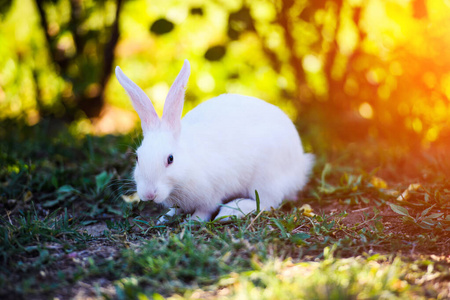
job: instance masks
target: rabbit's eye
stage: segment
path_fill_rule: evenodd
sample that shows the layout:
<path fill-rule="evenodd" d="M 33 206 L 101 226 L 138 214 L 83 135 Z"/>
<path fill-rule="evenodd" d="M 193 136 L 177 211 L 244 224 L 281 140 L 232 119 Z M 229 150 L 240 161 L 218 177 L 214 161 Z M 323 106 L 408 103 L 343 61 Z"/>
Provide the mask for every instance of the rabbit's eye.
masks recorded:
<path fill-rule="evenodd" d="M 174 160 L 173 155 L 169 155 L 167 161 L 168 164 L 172 164 L 173 162 L 173 158 Z"/>

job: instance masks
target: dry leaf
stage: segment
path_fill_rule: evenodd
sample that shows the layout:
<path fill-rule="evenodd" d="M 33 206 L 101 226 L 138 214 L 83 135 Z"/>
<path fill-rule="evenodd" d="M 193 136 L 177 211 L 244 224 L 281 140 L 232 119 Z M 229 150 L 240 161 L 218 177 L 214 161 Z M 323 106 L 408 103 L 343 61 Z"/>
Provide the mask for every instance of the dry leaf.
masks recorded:
<path fill-rule="evenodd" d="M 400 193 L 399 191 L 391 189 L 387 190 L 386 189 L 383 193 L 386 195 L 394 197 L 398 197 Z"/>
<path fill-rule="evenodd" d="M 304 204 L 300 209 L 300 210 L 304 216 L 310 217 L 314 217 L 316 215 L 313 212 L 313 210 L 309 204 Z"/>
<path fill-rule="evenodd" d="M 371 179 L 370 183 L 375 187 L 377 188 L 386 189 L 388 186 L 386 182 L 382 179 L 378 177 L 374 176 Z"/>
<path fill-rule="evenodd" d="M 23 197 L 23 201 L 26 202 L 28 202 L 31 198 L 32 200 L 33 195 L 31 191 L 27 191 L 24 195 Z"/>
<path fill-rule="evenodd" d="M 137 193 L 133 193 L 135 194 L 127 195 L 123 195 L 121 196 L 123 200 L 127 203 L 136 203 L 140 202 L 140 198 L 138 197 Z"/>
<path fill-rule="evenodd" d="M 416 191 L 422 187 L 421 184 L 417 183 L 415 184 L 410 184 L 408 188 L 397 198 L 397 201 L 404 201 L 408 200 L 411 196 L 411 191 Z"/>

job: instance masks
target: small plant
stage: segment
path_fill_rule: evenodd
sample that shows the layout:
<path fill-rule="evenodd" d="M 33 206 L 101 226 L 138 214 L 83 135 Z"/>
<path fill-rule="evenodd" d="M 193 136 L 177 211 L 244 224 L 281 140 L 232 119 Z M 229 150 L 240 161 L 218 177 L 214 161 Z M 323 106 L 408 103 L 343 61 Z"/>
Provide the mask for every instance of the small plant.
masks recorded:
<path fill-rule="evenodd" d="M 391 209 L 398 214 L 401 215 L 404 222 L 413 224 L 424 229 L 435 229 L 447 231 L 450 231 L 450 205 L 450 191 L 444 186 L 437 186 L 430 188 L 423 187 L 422 185 L 415 183 L 417 184 L 410 184 L 408 188 L 397 198 L 396 204 L 392 203 L 390 205 Z M 412 216 L 406 207 L 412 208 L 414 210 L 419 212 Z"/>
<path fill-rule="evenodd" d="M 323 168 L 317 191 L 313 192 L 315 198 L 320 201 L 335 201 L 337 199 L 345 204 L 353 205 L 358 204 L 368 204 L 372 202 L 378 206 L 385 202 L 384 201 L 383 192 L 387 189 L 387 184 L 381 178 L 374 176 L 379 169 L 375 169 L 369 173 L 362 172 L 362 174 L 354 175 L 341 168 L 334 169 L 330 163 L 327 163 Z M 329 182 L 326 178 L 332 176 L 334 177 L 334 183 Z"/>
<path fill-rule="evenodd" d="M 432 210 L 435 206 L 435 204 L 425 209 L 421 212 L 418 212 L 414 217 L 410 215 L 407 209 L 399 205 L 393 204 L 391 202 L 390 206 L 392 210 L 398 214 L 403 216 L 402 218 L 404 222 L 414 224 L 421 228 L 426 229 L 442 229 L 446 231 L 450 231 L 450 215 L 447 215 L 444 219 L 444 213 L 433 213 Z"/>

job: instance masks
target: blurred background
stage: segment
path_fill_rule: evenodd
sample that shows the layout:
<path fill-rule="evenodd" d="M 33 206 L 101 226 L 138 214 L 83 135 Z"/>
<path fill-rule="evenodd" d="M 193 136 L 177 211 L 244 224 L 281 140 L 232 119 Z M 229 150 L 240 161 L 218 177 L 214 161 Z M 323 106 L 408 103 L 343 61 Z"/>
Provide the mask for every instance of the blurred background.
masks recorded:
<path fill-rule="evenodd" d="M 450 0 L 343 0 L 339 1 L 305 0 L 181 0 L 150 1 L 98 0 L 0 0 L 0 119 L 3 124 L 21 124 L 34 125 L 45 120 L 69 125 L 75 134 L 126 133 L 136 128 L 138 120 L 126 95 L 113 74 L 115 65 L 120 65 L 126 74 L 146 91 L 160 114 L 168 90 L 186 58 L 190 61 L 192 69 L 186 96 L 185 113 L 206 99 L 223 93 L 237 93 L 258 97 L 281 107 L 312 140 L 334 143 L 371 139 L 400 144 L 411 149 L 427 149 L 434 146 L 449 146 L 450 140 Z M 7 126 L 2 126 L 0 134 L 8 130 Z"/>

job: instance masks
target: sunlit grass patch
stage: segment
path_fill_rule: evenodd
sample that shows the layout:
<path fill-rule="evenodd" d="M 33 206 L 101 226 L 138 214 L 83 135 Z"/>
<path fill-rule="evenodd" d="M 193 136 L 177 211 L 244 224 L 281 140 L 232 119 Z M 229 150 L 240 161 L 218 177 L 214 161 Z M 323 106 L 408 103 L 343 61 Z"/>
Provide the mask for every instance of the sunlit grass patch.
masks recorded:
<path fill-rule="evenodd" d="M 409 299 L 418 297 L 421 289 L 418 285 L 423 284 L 432 277 L 433 279 L 444 278 L 448 273 L 437 271 L 430 268 L 417 272 L 423 262 L 404 263 L 400 258 L 392 258 L 376 255 L 366 257 L 334 258 L 330 248 L 325 248 L 323 260 L 294 263 L 289 259 L 284 261 L 278 260 L 270 260 L 253 270 L 240 273 L 233 273 L 221 279 L 219 283 L 206 289 L 191 290 L 181 294 L 174 295 L 168 299 L 324 299 Z M 442 299 L 448 294 L 444 293 L 438 294 L 431 285 L 423 287 L 430 294 Z M 414 276 L 409 275 L 414 269 L 416 272 Z"/>

